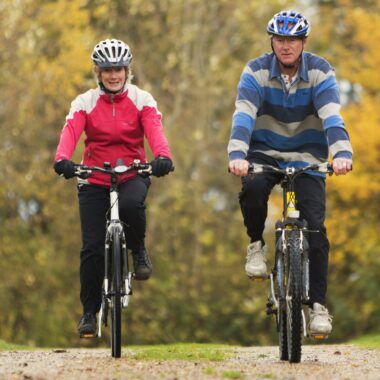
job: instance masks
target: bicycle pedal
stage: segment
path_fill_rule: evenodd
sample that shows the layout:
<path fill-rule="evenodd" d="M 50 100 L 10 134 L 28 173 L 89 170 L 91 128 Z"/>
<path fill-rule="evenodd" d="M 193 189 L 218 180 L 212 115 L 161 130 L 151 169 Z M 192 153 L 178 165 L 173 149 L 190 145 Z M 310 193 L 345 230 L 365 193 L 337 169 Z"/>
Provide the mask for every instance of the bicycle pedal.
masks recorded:
<path fill-rule="evenodd" d="M 316 340 L 323 340 L 328 339 L 328 336 L 330 335 L 322 334 L 311 334 L 311 338 L 312 338 Z"/>
<path fill-rule="evenodd" d="M 275 309 L 270 308 L 266 308 L 266 314 L 269 315 L 273 315 L 271 314 L 277 315 L 277 310 Z"/>
<path fill-rule="evenodd" d="M 266 280 L 267 280 L 268 277 L 249 277 L 249 279 L 255 282 L 262 282 Z"/>
<path fill-rule="evenodd" d="M 91 339 L 96 338 L 98 337 L 97 333 L 83 333 L 85 334 L 80 334 L 80 338 L 83 339 Z"/>

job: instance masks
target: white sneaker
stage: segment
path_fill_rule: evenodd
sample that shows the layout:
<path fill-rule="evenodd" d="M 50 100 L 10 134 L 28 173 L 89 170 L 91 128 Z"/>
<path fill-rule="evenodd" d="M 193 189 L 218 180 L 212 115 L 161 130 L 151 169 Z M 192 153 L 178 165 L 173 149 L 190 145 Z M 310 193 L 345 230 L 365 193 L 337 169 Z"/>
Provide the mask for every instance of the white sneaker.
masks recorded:
<path fill-rule="evenodd" d="M 332 316 L 330 316 L 327 308 L 322 305 L 318 303 L 313 303 L 313 309 L 310 309 L 310 315 L 309 313 L 310 318 L 309 323 L 309 333 L 312 337 L 319 338 L 323 338 L 330 334 L 332 330 Z"/>
<path fill-rule="evenodd" d="M 267 278 L 266 254 L 266 246 L 263 247 L 261 241 L 257 241 L 248 245 L 245 269 L 247 276 L 251 278 Z"/>

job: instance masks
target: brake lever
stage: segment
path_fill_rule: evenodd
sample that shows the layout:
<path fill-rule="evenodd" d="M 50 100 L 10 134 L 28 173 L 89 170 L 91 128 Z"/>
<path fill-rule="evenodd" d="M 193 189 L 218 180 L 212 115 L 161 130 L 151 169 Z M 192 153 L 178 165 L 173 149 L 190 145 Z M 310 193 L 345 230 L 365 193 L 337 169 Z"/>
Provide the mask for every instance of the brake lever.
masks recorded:
<path fill-rule="evenodd" d="M 82 179 L 86 179 L 90 177 L 92 174 L 92 170 L 82 169 L 78 167 L 75 172 L 75 175 L 80 178 Z"/>
<path fill-rule="evenodd" d="M 137 170 L 137 172 L 140 176 L 144 178 L 148 178 L 152 173 L 152 168 L 150 167 L 146 169 L 141 169 Z"/>

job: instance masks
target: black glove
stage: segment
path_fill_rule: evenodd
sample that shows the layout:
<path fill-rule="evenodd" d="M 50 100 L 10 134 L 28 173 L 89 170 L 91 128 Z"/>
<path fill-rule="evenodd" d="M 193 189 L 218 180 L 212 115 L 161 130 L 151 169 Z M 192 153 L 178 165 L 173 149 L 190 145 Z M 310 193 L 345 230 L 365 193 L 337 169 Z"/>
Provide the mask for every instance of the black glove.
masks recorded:
<path fill-rule="evenodd" d="M 164 157 L 159 156 L 151 162 L 152 170 L 152 175 L 158 177 L 164 176 L 166 175 L 172 170 L 173 166 L 171 159 Z"/>
<path fill-rule="evenodd" d="M 54 168 L 55 172 L 59 175 L 61 176 L 63 175 L 65 179 L 69 179 L 74 177 L 75 175 L 75 169 L 74 164 L 72 161 L 68 160 L 61 160 L 56 162 L 55 161 Z"/>

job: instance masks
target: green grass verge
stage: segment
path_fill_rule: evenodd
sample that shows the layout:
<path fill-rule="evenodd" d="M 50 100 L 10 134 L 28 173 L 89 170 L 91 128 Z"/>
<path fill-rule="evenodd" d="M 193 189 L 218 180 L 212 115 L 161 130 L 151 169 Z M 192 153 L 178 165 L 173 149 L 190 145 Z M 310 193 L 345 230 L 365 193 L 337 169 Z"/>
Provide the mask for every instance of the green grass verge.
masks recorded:
<path fill-rule="evenodd" d="M 36 349 L 33 347 L 34 348 L 30 347 L 21 345 L 11 344 L 6 342 L 2 340 L 0 340 L 0 351 L 15 350 L 27 350 Z"/>
<path fill-rule="evenodd" d="M 137 360 L 177 360 L 200 361 L 222 361 L 230 357 L 234 354 L 234 346 L 219 344 L 180 343 L 175 344 L 159 345 L 135 346 L 130 346 L 122 347 L 122 355 Z M 0 351 L 25 350 L 48 350 L 53 348 L 44 348 L 11 344 L 0 339 Z"/>
<path fill-rule="evenodd" d="M 350 341 L 349 343 L 353 344 L 370 348 L 380 348 L 380 335 L 367 335 L 369 336 L 364 336 Z"/>
<path fill-rule="evenodd" d="M 228 379 L 243 379 L 244 375 L 240 372 L 236 371 L 225 371 L 222 373 L 222 377 Z"/>
<path fill-rule="evenodd" d="M 207 361 L 222 361 L 234 354 L 234 347 L 226 345 L 210 344 L 186 343 L 179 343 L 177 344 L 142 346 L 129 346 L 127 349 L 123 349 L 123 354 L 137 360 L 179 360 L 200 361 L 198 360 Z"/>

